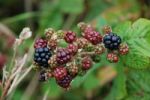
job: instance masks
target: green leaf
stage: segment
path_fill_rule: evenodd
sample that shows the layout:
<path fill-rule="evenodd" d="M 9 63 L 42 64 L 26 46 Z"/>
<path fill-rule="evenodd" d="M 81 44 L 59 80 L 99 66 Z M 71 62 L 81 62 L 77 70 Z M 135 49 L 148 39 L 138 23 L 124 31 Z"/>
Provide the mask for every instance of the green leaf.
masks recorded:
<path fill-rule="evenodd" d="M 119 75 L 115 78 L 112 89 L 111 88 L 110 94 L 104 99 L 107 100 L 121 100 L 127 95 L 126 84 L 126 77 L 123 70 L 123 65 L 122 64 L 118 64 L 116 67 L 118 74 Z"/>
<path fill-rule="evenodd" d="M 83 0 L 60 0 L 60 1 L 59 5 L 60 3 L 59 7 L 60 5 L 60 10 L 65 13 L 78 14 L 82 12 L 83 10 L 83 6 L 84 8 L 83 4 Z"/>
<path fill-rule="evenodd" d="M 127 43 L 129 46 L 129 54 L 124 57 L 122 57 L 122 61 L 123 61 L 125 65 L 131 68 L 140 69 L 144 69 L 149 67 L 150 61 L 149 59 L 150 55 L 150 44 L 147 40 L 146 36 L 149 34 L 150 34 L 150 21 L 146 19 L 140 19 L 136 21 L 131 25 L 131 22 L 126 22 L 118 25 L 114 30 L 114 32 L 115 32 L 123 38 L 123 42 L 127 42 Z"/>
<path fill-rule="evenodd" d="M 149 57 L 144 56 L 139 54 L 133 53 L 138 51 L 134 50 L 136 51 L 133 50 L 129 52 L 129 54 L 121 58 L 123 59 L 121 60 L 125 65 L 126 66 L 130 68 L 139 69 L 145 69 L 149 67 L 150 62 Z"/>
<path fill-rule="evenodd" d="M 150 98 L 150 94 L 149 96 L 150 90 L 150 72 L 149 68 L 148 70 L 139 70 L 141 71 L 137 70 L 131 69 L 128 71 L 127 78 L 128 76 L 127 83 L 128 83 L 127 86 L 129 96 L 127 96 L 125 100 L 149 100 Z"/>
<path fill-rule="evenodd" d="M 115 32 L 113 33 L 117 33 L 120 37 L 121 35 L 121 37 L 124 41 L 124 38 L 127 38 L 125 37 L 129 35 L 127 34 L 129 30 L 129 27 L 131 27 L 131 22 L 129 21 L 125 21 L 127 22 L 121 23 L 115 27 L 113 31 Z"/>

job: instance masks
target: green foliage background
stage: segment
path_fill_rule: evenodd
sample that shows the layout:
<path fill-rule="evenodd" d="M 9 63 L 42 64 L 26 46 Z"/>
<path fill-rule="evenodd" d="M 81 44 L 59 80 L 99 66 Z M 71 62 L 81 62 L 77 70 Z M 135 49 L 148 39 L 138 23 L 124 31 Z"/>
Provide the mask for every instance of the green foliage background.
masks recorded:
<path fill-rule="evenodd" d="M 84 21 L 90 23 L 94 26 L 101 32 L 103 25 L 111 25 L 114 32 L 121 36 L 124 42 L 128 44 L 130 48 L 129 54 L 121 57 L 119 63 L 115 64 L 110 64 L 109 67 L 113 67 L 117 74 L 117 75 L 108 82 L 101 86 L 101 78 L 96 74 L 102 71 L 104 65 L 109 63 L 106 59 L 105 54 L 101 58 L 101 62 L 97 63 L 93 67 L 85 76 L 81 77 L 77 77 L 72 83 L 72 89 L 69 91 L 64 91 L 56 85 L 55 80 L 51 79 L 47 82 L 43 83 L 39 83 L 35 77 L 37 75 L 35 71 L 32 71 L 12 94 L 11 96 L 11 100 L 41 100 L 47 90 L 49 90 L 48 96 L 48 100 L 54 99 L 69 100 L 82 100 L 86 99 L 93 100 L 150 100 L 150 36 L 150 16 L 149 12 L 150 8 L 150 4 L 149 0 L 32 0 L 31 4 L 33 10 L 26 10 L 25 5 L 29 5 L 20 2 L 19 0 L 1 0 L 0 3 L 1 6 L 0 11 L 0 23 L 4 24 L 11 30 L 16 34 L 12 34 L 17 36 L 23 27 L 28 26 L 32 28 L 33 32 L 33 37 L 24 43 L 19 49 L 18 55 L 22 55 L 31 47 L 35 37 L 39 36 L 43 36 L 44 29 L 51 27 L 55 29 L 71 29 L 77 32 L 76 24 L 81 21 Z M 31 84 L 32 79 L 36 82 L 36 87 L 32 90 L 32 94 L 25 96 L 25 92 L 27 91 Z M 5 51 L 5 47 L 2 45 L 0 48 L 2 53 L 6 54 L 10 59 L 12 55 L 12 50 Z M 17 9 L 21 9 L 12 12 L 10 8 Z M 1 39 L 0 45 L 7 40 Z M 31 62 L 27 65 L 29 65 L 33 62 Z M 109 75 L 109 72 L 105 73 Z M 7 64 L 9 65 L 9 60 Z"/>

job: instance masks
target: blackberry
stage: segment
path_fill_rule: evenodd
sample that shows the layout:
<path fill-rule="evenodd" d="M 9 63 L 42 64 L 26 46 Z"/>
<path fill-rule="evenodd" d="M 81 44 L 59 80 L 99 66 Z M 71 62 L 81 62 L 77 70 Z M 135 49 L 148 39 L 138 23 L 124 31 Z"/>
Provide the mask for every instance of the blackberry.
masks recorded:
<path fill-rule="evenodd" d="M 74 63 L 70 62 L 72 63 L 67 63 L 67 69 L 69 73 L 72 77 L 74 77 L 78 74 L 79 70 L 78 66 Z"/>
<path fill-rule="evenodd" d="M 60 87 L 64 88 L 68 88 L 69 87 L 72 80 L 72 77 L 70 75 L 66 75 L 62 80 L 56 80 L 57 83 Z"/>
<path fill-rule="evenodd" d="M 103 27 L 103 32 L 106 34 L 108 34 L 112 32 L 112 31 L 111 27 L 106 25 L 106 26 Z"/>
<path fill-rule="evenodd" d="M 119 52 L 121 55 L 125 55 L 129 52 L 129 48 L 127 44 L 120 44 L 119 48 Z"/>
<path fill-rule="evenodd" d="M 71 43 L 76 40 L 76 36 L 74 32 L 70 31 L 66 31 L 68 32 L 65 32 L 64 39 L 67 43 Z"/>
<path fill-rule="evenodd" d="M 87 70 L 91 68 L 92 66 L 92 62 L 91 58 L 86 56 L 86 57 L 83 58 L 82 63 L 82 68 L 83 70 Z"/>
<path fill-rule="evenodd" d="M 73 44 L 69 44 L 67 48 L 72 55 L 75 55 L 77 53 L 78 49 L 78 47 L 77 46 Z"/>
<path fill-rule="evenodd" d="M 65 64 L 71 60 L 71 54 L 68 49 L 58 49 L 57 52 L 56 56 L 56 60 L 58 64 Z"/>
<path fill-rule="evenodd" d="M 40 39 L 36 39 L 34 46 L 34 48 L 39 48 L 48 46 L 47 45 L 47 41 L 43 39 L 39 38 Z"/>
<path fill-rule="evenodd" d="M 56 32 L 51 28 L 49 28 L 45 30 L 46 39 L 48 40 L 51 39 L 52 35 Z"/>
<path fill-rule="evenodd" d="M 108 53 L 107 56 L 107 60 L 110 62 L 114 62 L 114 63 L 118 62 L 119 58 L 118 57 L 115 53 Z"/>
<path fill-rule="evenodd" d="M 65 67 L 61 66 L 58 66 L 60 67 L 55 68 L 53 72 L 54 77 L 58 80 L 60 80 L 64 78 L 67 74 L 67 71 Z"/>
<path fill-rule="evenodd" d="M 113 33 L 109 33 L 111 34 L 106 34 L 103 39 L 103 42 L 106 48 L 108 48 L 110 50 L 114 50 L 118 49 L 121 42 L 121 38 L 115 34 Z"/>
<path fill-rule="evenodd" d="M 41 46 L 40 48 L 36 48 L 35 50 L 34 57 L 34 61 L 40 66 L 47 68 L 48 66 L 48 61 L 51 56 L 52 56 L 51 51 L 49 48 L 45 47 L 42 48 Z"/>
<path fill-rule="evenodd" d="M 100 55 L 105 52 L 105 47 L 103 45 L 99 44 L 95 46 L 94 49 L 95 54 Z"/>
<path fill-rule="evenodd" d="M 57 39 L 52 39 L 48 40 L 48 44 L 47 42 L 48 47 L 49 47 L 54 50 L 56 49 L 58 42 L 57 44 Z"/>
<path fill-rule="evenodd" d="M 84 38 L 85 38 L 89 41 L 94 45 L 98 44 L 98 43 L 102 42 L 102 37 L 99 32 L 95 31 L 92 27 L 87 27 L 83 30 L 83 34 L 82 34 Z"/>
<path fill-rule="evenodd" d="M 88 46 L 89 42 L 87 39 L 83 38 L 77 38 L 76 44 L 77 43 L 79 49 L 82 48 L 86 48 L 84 47 Z"/>

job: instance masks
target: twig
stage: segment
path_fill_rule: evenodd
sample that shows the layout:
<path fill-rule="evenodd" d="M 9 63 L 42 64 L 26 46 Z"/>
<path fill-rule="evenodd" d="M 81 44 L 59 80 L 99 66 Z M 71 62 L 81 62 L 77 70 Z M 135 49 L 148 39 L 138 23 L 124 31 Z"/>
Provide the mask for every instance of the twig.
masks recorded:
<path fill-rule="evenodd" d="M 48 95 L 50 91 L 49 88 L 45 93 L 43 99 L 41 100 L 47 100 Z"/>

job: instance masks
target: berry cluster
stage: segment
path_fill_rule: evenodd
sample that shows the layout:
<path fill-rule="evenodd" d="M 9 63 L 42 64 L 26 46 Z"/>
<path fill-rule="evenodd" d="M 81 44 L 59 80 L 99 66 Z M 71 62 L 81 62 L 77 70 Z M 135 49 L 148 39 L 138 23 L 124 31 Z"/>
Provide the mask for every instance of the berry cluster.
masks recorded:
<path fill-rule="evenodd" d="M 90 25 L 83 23 L 79 23 L 78 26 L 82 34 L 82 37 L 78 37 L 75 32 L 68 30 L 70 31 L 61 31 L 63 30 L 56 31 L 51 28 L 47 29 L 45 32 L 46 38 L 44 39 L 37 39 L 35 42 L 34 46 L 35 50 L 34 55 L 34 63 L 39 70 L 40 72 L 39 77 L 39 81 L 43 82 L 44 81 L 48 80 L 50 78 L 55 78 L 56 82 L 60 87 L 65 88 L 69 88 L 72 81 L 75 77 L 79 75 L 84 75 L 91 68 L 93 64 L 99 62 L 100 60 L 101 55 L 107 51 L 107 60 L 114 63 L 118 61 L 119 59 L 118 57 L 120 53 L 120 55 L 124 55 L 128 53 L 129 49 L 127 44 L 121 43 L 122 42 L 121 37 L 112 32 L 112 31 L 110 27 L 104 27 L 104 31 L 105 35 L 103 36 Z M 61 45 L 59 45 L 63 42 L 68 44 L 65 46 L 61 47 Z"/>

